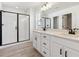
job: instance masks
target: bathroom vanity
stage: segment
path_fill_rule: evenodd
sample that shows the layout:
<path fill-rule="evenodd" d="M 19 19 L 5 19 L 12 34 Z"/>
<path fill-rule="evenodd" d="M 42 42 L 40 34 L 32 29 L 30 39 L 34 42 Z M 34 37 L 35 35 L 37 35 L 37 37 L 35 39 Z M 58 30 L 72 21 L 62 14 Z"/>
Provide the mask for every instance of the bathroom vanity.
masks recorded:
<path fill-rule="evenodd" d="M 33 40 L 33 47 L 40 53 L 44 56 L 47 57 L 79 57 L 79 35 L 78 34 L 76 35 L 68 34 L 67 31 L 63 30 L 65 31 L 61 30 L 54 30 L 46 31 L 38 30 L 34 30 L 33 33 L 34 33 Z"/>

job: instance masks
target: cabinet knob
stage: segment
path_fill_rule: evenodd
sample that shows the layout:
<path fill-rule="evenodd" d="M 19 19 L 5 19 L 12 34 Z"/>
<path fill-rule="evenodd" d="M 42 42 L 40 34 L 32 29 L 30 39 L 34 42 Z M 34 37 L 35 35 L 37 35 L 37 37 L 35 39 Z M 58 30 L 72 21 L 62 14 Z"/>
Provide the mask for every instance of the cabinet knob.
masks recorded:
<path fill-rule="evenodd" d="M 65 57 L 67 57 L 67 51 L 65 51 Z"/>

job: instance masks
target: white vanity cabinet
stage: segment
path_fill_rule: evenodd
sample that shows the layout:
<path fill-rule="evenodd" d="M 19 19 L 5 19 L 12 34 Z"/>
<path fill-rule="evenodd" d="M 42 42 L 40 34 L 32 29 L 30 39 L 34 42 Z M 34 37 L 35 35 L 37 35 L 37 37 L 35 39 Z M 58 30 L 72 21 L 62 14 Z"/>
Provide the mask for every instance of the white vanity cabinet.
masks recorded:
<path fill-rule="evenodd" d="M 42 33 L 34 32 L 33 45 L 33 47 L 39 51 L 43 56 L 48 56 L 49 58 L 50 54 L 50 43 L 49 39 L 50 41 L 50 36 L 47 35 Z"/>
<path fill-rule="evenodd" d="M 79 57 L 79 51 L 77 51 L 73 49 L 66 47 L 63 46 L 57 43 L 53 42 L 53 44 L 51 48 L 51 57 Z"/>
<path fill-rule="evenodd" d="M 49 34 L 47 34 L 43 32 L 34 31 L 34 36 L 33 43 L 33 47 L 37 50 L 45 57 L 79 57 L 79 42 L 77 42 L 73 40 L 61 37 L 55 35 Z"/>
<path fill-rule="evenodd" d="M 76 46 L 76 44 L 74 44 L 75 43 L 77 42 L 69 41 L 63 38 L 59 38 L 59 37 L 52 36 L 52 40 L 51 40 L 51 56 L 53 56 L 53 57 L 79 57 L 79 52 L 78 49 L 77 50 L 75 48 L 72 48 Z M 71 42 L 73 42 L 74 45 L 71 44 Z M 69 47 L 69 45 L 71 46 Z M 74 46 L 75 45 L 75 46 Z M 72 47 L 73 46 L 73 47 Z"/>
<path fill-rule="evenodd" d="M 63 55 L 63 50 L 62 47 L 63 49 L 62 45 L 58 44 L 54 42 L 52 42 L 51 49 L 51 57 L 62 57 Z"/>

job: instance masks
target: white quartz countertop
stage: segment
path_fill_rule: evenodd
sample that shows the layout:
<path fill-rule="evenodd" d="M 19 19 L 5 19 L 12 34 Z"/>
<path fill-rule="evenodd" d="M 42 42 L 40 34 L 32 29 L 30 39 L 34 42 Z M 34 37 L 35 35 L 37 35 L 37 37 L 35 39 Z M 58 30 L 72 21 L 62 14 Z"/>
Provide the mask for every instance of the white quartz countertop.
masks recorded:
<path fill-rule="evenodd" d="M 42 33 L 55 36 L 57 37 L 64 38 L 72 40 L 79 41 L 79 34 L 74 34 L 76 35 L 70 34 L 69 35 L 67 30 L 49 30 L 45 31 L 39 30 L 33 30 L 36 32 Z"/>

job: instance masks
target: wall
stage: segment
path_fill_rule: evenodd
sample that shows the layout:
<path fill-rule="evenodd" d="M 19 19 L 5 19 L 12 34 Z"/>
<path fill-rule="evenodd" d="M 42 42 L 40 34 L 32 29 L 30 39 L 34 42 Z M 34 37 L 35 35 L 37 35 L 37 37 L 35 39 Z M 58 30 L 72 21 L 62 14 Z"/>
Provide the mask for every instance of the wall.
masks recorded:
<path fill-rule="evenodd" d="M 34 26 L 35 20 L 35 16 L 34 11 L 35 11 L 32 7 L 30 10 L 30 39 L 33 40 L 33 32 L 35 25 Z"/>
<path fill-rule="evenodd" d="M 2 3 L 0 3 L 0 10 L 2 10 Z"/>
<path fill-rule="evenodd" d="M 38 27 L 39 23 L 38 23 L 40 20 L 41 16 L 41 12 L 39 8 L 37 8 L 35 12 L 35 17 L 36 15 L 35 19 L 36 23 L 35 26 L 36 24 L 35 28 L 38 29 L 39 29 L 39 25 Z"/>
<path fill-rule="evenodd" d="M 62 15 L 70 13 L 72 13 L 72 27 L 74 28 L 75 27 L 79 28 L 79 5 L 75 6 L 74 6 L 70 8 L 66 8 L 66 9 L 55 12 L 53 12 L 47 13 L 48 17 L 50 17 L 52 19 L 54 18 L 52 17 L 59 16 L 59 29 L 62 29 Z M 53 19 L 51 23 L 52 23 L 52 29 L 53 27 Z"/>

